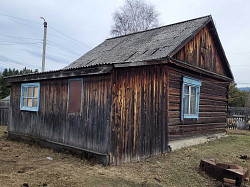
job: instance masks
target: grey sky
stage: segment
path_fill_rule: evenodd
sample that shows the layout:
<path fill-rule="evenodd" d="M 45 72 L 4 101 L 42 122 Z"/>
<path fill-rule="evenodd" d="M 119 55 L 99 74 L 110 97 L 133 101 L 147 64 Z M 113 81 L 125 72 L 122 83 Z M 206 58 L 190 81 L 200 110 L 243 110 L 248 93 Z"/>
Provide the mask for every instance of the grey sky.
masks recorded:
<path fill-rule="evenodd" d="M 43 16 L 48 23 L 48 40 L 46 60 L 46 70 L 58 69 L 62 68 L 75 60 L 110 36 L 109 32 L 112 22 L 112 13 L 123 4 L 123 0 L 88 0 L 90 1 L 74 0 L 69 1 L 63 0 L 44 0 L 40 1 L 32 0 L 13 0 L 9 1 L 0 0 L 0 70 L 7 67 L 20 69 L 25 66 L 32 69 L 37 68 L 41 69 L 43 26 L 43 21 L 38 17 Z M 246 0 L 240 0 L 236 1 L 228 0 L 185 0 L 177 0 L 173 1 L 167 0 L 147 0 L 156 7 L 160 14 L 160 22 L 165 25 L 207 15 L 212 15 L 216 25 L 218 33 L 225 51 L 236 81 L 239 87 L 250 86 L 250 78 L 249 74 L 250 66 L 249 60 L 250 56 L 250 49 L 249 45 L 250 41 L 249 35 L 250 31 L 250 1 Z M 21 38 L 12 38 L 14 37 L 23 37 Z M 3 16 L 8 15 L 13 17 Z"/>

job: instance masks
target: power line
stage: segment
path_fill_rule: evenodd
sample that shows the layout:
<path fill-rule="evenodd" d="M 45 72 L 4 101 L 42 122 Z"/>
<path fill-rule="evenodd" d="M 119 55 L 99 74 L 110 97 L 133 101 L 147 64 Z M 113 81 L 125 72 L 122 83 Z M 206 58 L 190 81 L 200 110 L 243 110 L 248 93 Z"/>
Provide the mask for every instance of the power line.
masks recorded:
<path fill-rule="evenodd" d="M 22 62 L 17 61 L 10 58 L 6 57 L 2 55 L 0 55 L 0 58 L 4 59 L 5 61 L 12 62 L 16 64 L 22 65 L 23 66 L 31 68 L 29 69 L 38 69 L 41 67 L 37 67 L 30 65 L 26 64 Z M 32 68 L 29 67 L 34 67 Z"/>
<path fill-rule="evenodd" d="M 30 45 L 35 44 L 41 43 L 41 42 L 27 43 L 19 42 L 21 43 L 17 42 L 13 42 L 1 43 L 0 41 L 0 45 L 16 45 L 23 44 L 21 45 L 32 44 Z M 2 41 L 5 42 L 7 41 Z"/>
<path fill-rule="evenodd" d="M 0 37 L 14 38 L 17 39 L 22 39 L 26 40 L 24 39 L 31 40 L 42 40 L 40 39 L 36 38 L 38 39 L 32 38 L 20 37 L 16 36 L 2 35 L 0 35 Z"/>
<path fill-rule="evenodd" d="M 11 63 L 3 61 L 0 62 L 3 63 L 4 63 L 12 66 L 17 68 L 21 68 L 22 70 L 23 67 L 15 65 Z"/>
<path fill-rule="evenodd" d="M 9 15 L 4 14 L 0 14 L 0 16 L 8 17 L 14 19 L 28 22 L 35 24 L 40 24 L 40 22 L 35 21 L 22 18 Z"/>
<path fill-rule="evenodd" d="M 51 26 L 48 26 L 48 27 L 57 32 L 72 40 L 77 42 L 85 46 L 86 48 L 86 46 L 89 47 L 88 45 L 80 41 L 75 39 L 70 36 L 69 36 L 66 34 L 58 30 Z"/>
<path fill-rule="evenodd" d="M 62 46 L 50 41 L 51 40 L 47 40 L 49 43 L 48 44 L 52 45 L 59 48 L 71 53 L 76 55 L 78 56 L 82 55 L 80 53 L 73 51 L 72 50 Z"/>
<path fill-rule="evenodd" d="M 47 46 L 50 48 L 48 48 L 47 53 L 56 53 L 70 58 L 75 58 L 75 57 L 68 55 L 67 55 L 63 53 L 61 53 L 55 50 L 57 49 L 53 48 L 55 49 L 51 48 L 49 47 L 51 46 Z M 52 47 L 54 47 L 53 45 Z"/>

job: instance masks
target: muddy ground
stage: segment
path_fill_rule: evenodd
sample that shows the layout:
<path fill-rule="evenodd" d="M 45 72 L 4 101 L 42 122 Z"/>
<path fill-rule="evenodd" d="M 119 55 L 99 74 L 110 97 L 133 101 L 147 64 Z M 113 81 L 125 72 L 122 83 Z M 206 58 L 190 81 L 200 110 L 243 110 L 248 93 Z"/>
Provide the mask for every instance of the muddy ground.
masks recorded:
<path fill-rule="evenodd" d="M 172 153 L 159 156 L 139 162 L 131 163 L 118 166 L 110 166 L 106 167 L 89 161 L 76 158 L 66 154 L 59 153 L 55 153 L 51 150 L 30 145 L 20 142 L 8 141 L 5 134 L 6 126 L 0 126 L 0 186 L 74 186 L 217 186 L 221 183 L 210 178 L 199 169 L 199 165 L 200 159 L 209 158 L 215 158 L 219 161 L 232 163 L 241 165 L 250 169 L 250 160 L 241 159 L 239 155 L 246 155 L 250 156 L 250 133 L 231 133 L 228 138 L 218 140 L 201 145 L 182 149 Z M 243 186 L 250 186 L 249 182 Z"/>

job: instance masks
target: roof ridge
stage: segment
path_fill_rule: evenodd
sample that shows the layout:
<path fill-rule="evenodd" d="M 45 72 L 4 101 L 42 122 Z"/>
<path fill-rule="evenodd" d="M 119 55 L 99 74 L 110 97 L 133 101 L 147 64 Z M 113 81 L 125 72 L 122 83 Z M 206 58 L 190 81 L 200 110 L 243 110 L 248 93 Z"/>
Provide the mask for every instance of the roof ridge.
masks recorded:
<path fill-rule="evenodd" d="M 171 26 L 183 23 L 192 21 L 200 19 L 207 17 L 213 18 L 212 17 L 211 15 L 206 15 L 208 16 L 204 16 L 200 17 L 187 20 L 179 22 L 166 25 L 154 28 L 148 30 L 140 31 L 136 32 L 123 35 L 114 37 L 108 38 L 105 40 L 109 40 L 123 37 L 136 34 L 145 32 L 159 29 L 165 27 Z"/>

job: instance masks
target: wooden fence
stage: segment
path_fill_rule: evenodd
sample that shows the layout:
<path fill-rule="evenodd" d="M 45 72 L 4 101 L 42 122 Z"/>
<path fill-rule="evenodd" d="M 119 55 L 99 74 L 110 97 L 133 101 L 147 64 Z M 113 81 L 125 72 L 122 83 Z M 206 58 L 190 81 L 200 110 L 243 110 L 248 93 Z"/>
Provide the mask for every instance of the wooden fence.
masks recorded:
<path fill-rule="evenodd" d="M 237 123 L 239 124 L 240 120 L 241 121 L 247 124 L 248 124 L 250 117 L 250 108 L 244 107 L 230 107 L 229 109 L 228 107 L 227 118 L 227 128 L 234 129 L 238 128 L 237 127 Z"/>
<path fill-rule="evenodd" d="M 0 103 L 0 125 L 7 125 L 8 121 L 9 113 L 9 100 L 6 99 L 8 98 L 1 100 Z"/>

